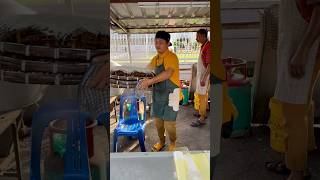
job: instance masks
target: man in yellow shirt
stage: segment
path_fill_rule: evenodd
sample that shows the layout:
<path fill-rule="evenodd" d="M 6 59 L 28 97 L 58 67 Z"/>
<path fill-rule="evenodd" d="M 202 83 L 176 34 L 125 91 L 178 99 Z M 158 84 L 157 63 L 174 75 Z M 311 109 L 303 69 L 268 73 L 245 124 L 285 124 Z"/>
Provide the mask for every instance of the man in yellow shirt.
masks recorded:
<path fill-rule="evenodd" d="M 170 140 L 169 151 L 174 151 L 176 146 L 176 120 L 179 108 L 180 94 L 179 64 L 179 61 L 176 55 L 168 49 L 170 42 L 170 34 L 164 31 L 157 31 L 155 38 L 155 46 L 158 54 L 154 57 L 151 62 L 148 66 L 148 68 L 155 70 L 156 76 L 150 79 L 146 79 L 140 82 L 140 88 L 145 89 L 152 85 L 153 85 L 153 115 L 155 118 L 155 123 L 160 141 L 153 146 L 153 151 L 160 151 L 164 148 L 165 144 L 165 137 L 164 133 L 167 132 Z"/>

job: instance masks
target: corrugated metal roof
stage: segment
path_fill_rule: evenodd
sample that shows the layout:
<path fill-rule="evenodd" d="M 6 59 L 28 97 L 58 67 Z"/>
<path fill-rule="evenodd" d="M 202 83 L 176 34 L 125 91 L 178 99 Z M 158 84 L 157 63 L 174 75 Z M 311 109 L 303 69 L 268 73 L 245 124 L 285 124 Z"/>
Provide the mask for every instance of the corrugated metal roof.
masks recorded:
<path fill-rule="evenodd" d="M 132 3 L 111 3 L 110 7 L 111 25 L 112 29 L 119 33 L 153 33 L 159 30 L 165 30 L 169 32 L 183 32 L 196 31 L 200 28 L 209 28 L 210 24 L 210 12 L 209 1 L 206 2 L 202 1 L 201 2 L 189 1 L 186 0 L 185 2 L 154 2 Z"/>

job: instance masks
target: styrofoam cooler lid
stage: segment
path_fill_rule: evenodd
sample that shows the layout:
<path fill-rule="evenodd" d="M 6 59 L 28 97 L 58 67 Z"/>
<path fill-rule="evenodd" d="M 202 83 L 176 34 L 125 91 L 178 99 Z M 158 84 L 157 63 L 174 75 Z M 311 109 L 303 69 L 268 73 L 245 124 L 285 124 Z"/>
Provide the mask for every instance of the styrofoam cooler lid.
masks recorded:
<path fill-rule="evenodd" d="M 10 15 L 25 14 L 34 14 L 36 13 L 32 10 L 18 3 L 14 0 L 1 0 L 0 3 L 0 16 Z"/>
<path fill-rule="evenodd" d="M 143 180 L 177 180 L 176 175 L 176 170 L 175 166 L 174 157 L 172 153 L 163 153 L 165 152 L 157 153 L 136 153 L 133 152 L 129 153 L 110 153 L 110 164 L 112 164 L 110 168 L 110 176 L 112 180 L 136 179 Z"/>
<path fill-rule="evenodd" d="M 4 112 L 9 111 L 16 109 L 22 108 L 28 106 L 41 99 L 45 90 L 46 90 L 47 86 L 43 85 L 30 85 L 13 83 L 5 82 L 0 82 L 0 100 L 1 98 L 0 107 L 0 112 Z"/>

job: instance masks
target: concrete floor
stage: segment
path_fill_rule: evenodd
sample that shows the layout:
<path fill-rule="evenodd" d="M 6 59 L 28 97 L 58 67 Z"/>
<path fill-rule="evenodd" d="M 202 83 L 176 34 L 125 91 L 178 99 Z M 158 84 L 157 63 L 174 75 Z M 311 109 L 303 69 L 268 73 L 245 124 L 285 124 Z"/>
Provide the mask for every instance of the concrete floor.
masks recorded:
<path fill-rule="evenodd" d="M 265 162 L 276 160 L 281 160 L 282 156 L 271 149 L 269 143 L 269 135 L 268 128 L 264 127 L 257 128 L 253 128 L 253 136 L 239 139 L 223 139 L 221 147 L 221 154 L 217 158 L 214 179 L 221 180 L 285 180 L 287 176 L 278 175 L 270 172 L 266 170 L 264 166 Z M 313 176 L 311 180 L 320 180 L 320 150 L 310 153 L 310 166 Z M 320 138 L 319 128 L 316 137 Z"/>
<path fill-rule="evenodd" d="M 197 119 L 197 118 L 193 116 L 194 110 L 192 104 L 187 106 L 180 106 L 181 108 L 178 115 L 177 120 L 177 148 L 179 149 L 200 150 L 210 150 L 210 137 L 209 120 L 207 125 L 203 126 L 200 128 L 195 128 L 190 126 L 191 123 Z M 151 151 L 152 146 L 158 141 L 158 137 L 157 132 L 154 125 L 153 119 L 149 117 L 148 121 L 149 121 L 145 131 L 146 139 L 145 144 L 147 151 Z M 137 143 L 137 140 L 129 140 L 126 138 L 119 138 L 118 152 L 129 151 L 141 151 Z M 111 128 L 111 136 L 110 147 L 112 147 L 113 141 L 113 131 Z M 170 142 L 167 135 L 166 143 Z"/>
<path fill-rule="evenodd" d="M 269 145 L 269 135 L 268 128 L 264 127 L 257 127 L 252 129 L 253 133 L 252 136 L 243 138 L 233 139 L 223 139 L 222 141 L 221 154 L 217 157 L 217 161 L 215 169 L 214 179 L 221 180 L 285 180 L 287 176 L 278 175 L 267 171 L 264 166 L 264 163 L 273 160 L 281 160 L 282 156 L 271 149 Z M 177 135 L 178 137 L 177 144 L 179 148 L 185 147 L 191 150 L 208 150 L 210 146 L 209 141 L 209 124 L 200 128 L 191 128 L 190 123 L 196 119 L 193 115 L 193 108 L 190 104 L 189 106 L 182 106 L 177 119 Z M 108 147 L 102 147 L 101 145 L 107 142 L 105 129 L 100 126 L 100 127 L 95 128 L 95 151 L 97 156 L 91 160 L 103 169 L 105 168 L 103 164 L 105 157 L 108 162 L 108 155 L 106 158 L 104 154 L 108 154 Z M 24 176 L 28 177 L 29 172 L 30 154 L 30 138 L 28 137 L 21 142 L 21 155 L 24 172 Z M 311 180 L 320 180 L 320 150 L 310 153 L 310 166 L 313 176 Z M 147 138 L 145 143 L 146 145 L 147 151 L 151 151 L 151 147 L 158 139 L 152 118 L 146 128 L 146 134 Z M 136 145 L 136 140 L 132 140 L 122 139 L 119 151 L 125 151 L 132 146 L 134 147 L 130 151 L 140 151 L 139 146 Z M 46 131 L 42 149 L 43 150 L 42 157 L 44 157 L 49 147 L 48 135 Z M 320 129 L 316 129 L 316 134 L 320 148 Z M 112 134 L 111 136 L 111 146 L 112 144 Z"/>

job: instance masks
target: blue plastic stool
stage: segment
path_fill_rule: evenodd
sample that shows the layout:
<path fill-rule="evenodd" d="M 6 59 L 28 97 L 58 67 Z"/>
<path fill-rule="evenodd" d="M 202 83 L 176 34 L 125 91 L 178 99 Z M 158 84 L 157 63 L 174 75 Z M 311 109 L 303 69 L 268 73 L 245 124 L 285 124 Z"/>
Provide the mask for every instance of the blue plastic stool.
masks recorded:
<path fill-rule="evenodd" d="M 34 113 L 32 123 L 32 137 L 31 154 L 30 177 L 31 180 L 41 180 L 40 167 L 41 144 L 44 131 L 50 122 L 56 119 L 63 119 L 67 121 L 67 135 L 66 152 L 64 156 L 64 180 L 89 180 L 90 178 L 89 161 L 87 149 L 86 134 L 86 119 L 90 119 L 90 116 L 97 116 L 97 120 L 105 124 L 107 130 L 109 125 L 108 105 L 106 101 L 107 97 L 106 92 L 92 89 L 87 87 L 88 80 L 99 70 L 100 65 L 92 64 L 88 69 L 78 89 L 78 100 L 65 100 L 52 102 L 44 106 L 40 107 L 40 109 Z"/>
<path fill-rule="evenodd" d="M 88 180 L 90 179 L 89 160 L 87 148 L 86 129 L 86 119 L 90 119 L 89 118 L 88 114 L 83 114 L 81 113 L 79 118 L 72 118 L 69 122 L 68 120 L 67 135 L 67 141 L 66 148 L 65 163 L 64 161 L 65 167 L 65 172 L 64 179 L 69 180 Z"/>
<path fill-rule="evenodd" d="M 138 98 L 134 95 L 122 95 L 120 99 L 120 113 L 119 122 L 115 130 L 114 129 L 113 146 L 113 151 L 117 153 L 117 145 L 118 137 L 122 136 L 129 137 L 138 137 L 140 147 L 142 152 L 146 152 L 145 145 L 144 146 L 145 137 L 146 115 L 146 98 L 143 96 L 140 97 L 140 99 L 144 104 L 144 108 L 145 110 L 142 118 L 139 118 L 138 114 L 137 105 Z M 124 111 L 123 106 L 126 101 L 130 101 L 131 102 L 130 113 L 129 118 L 123 117 L 123 113 Z"/>
<path fill-rule="evenodd" d="M 90 179 L 88 158 L 86 140 L 85 127 L 85 123 L 86 119 L 89 119 L 89 115 L 86 113 L 79 113 L 79 106 L 76 100 L 66 100 L 60 101 L 53 102 L 42 107 L 34 113 L 32 127 L 32 136 L 31 155 L 30 178 L 32 180 L 41 180 L 40 167 L 41 144 L 44 130 L 52 120 L 59 119 L 63 119 L 67 121 L 67 139 L 65 159 L 65 175 L 64 179 L 68 180 L 83 179 Z"/>

